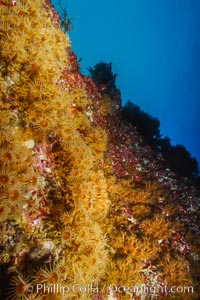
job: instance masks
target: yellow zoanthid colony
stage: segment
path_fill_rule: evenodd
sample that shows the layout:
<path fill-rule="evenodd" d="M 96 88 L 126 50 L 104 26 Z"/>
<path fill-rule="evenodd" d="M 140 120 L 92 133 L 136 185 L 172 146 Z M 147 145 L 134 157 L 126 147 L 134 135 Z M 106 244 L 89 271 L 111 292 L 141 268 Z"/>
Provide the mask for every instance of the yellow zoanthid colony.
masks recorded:
<path fill-rule="evenodd" d="M 1 6 L 0 32 L 1 36 L 0 66 L 1 72 L 1 104 L 0 179 L 1 261 L 1 282 L 5 281 L 7 287 L 2 286 L 1 294 L 8 299 L 46 299 L 46 294 L 41 291 L 37 291 L 37 284 L 67 284 L 78 283 L 83 286 L 90 283 L 92 278 L 95 285 L 105 272 L 108 256 L 106 248 L 107 242 L 101 226 L 106 216 L 109 205 L 104 175 L 99 165 L 102 159 L 107 137 L 103 131 L 92 126 L 87 115 L 82 112 L 87 110 L 90 102 L 83 90 L 64 85 L 62 77 L 64 69 L 68 66 L 69 39 L 60 29 L 56 21 L 56 12 L 45 2 L 39 1 L 18 1 L 14 6 L 8 1 Z M 58 292 L 56 297 L 50 296 L 54 299 L 64 299 L 63 295 Z M 87 299 L 87 292 L 81 296 L 77 293 L 77 298 L 81 297 Z M 96 136 L 99 142 L 93 143 Z M 101 136 L 105 137 L 101 142 Z M 33 289 L 30 293 L 30 285 Z"/>
<path fill-rule="evenodd" d="M 179 187 L 177 180 L 163 173 L 155 173 L 151 178 L 141 168 L 147 164 L 154 170 L 156 163 L 151 161 L 152 154 L 146 149 L 142 152 L 141 139 L 135 131 L 126 124 L 120 123 L 119 107 L 114 98 L 105 93 L 101 95 L 90 78 L 80 74 L 75 56 L 71 51 L 68 37 L 60 28 L 58 15 L 48 1 L 36 0 L 21 0 L 17 1 L 3 0 L 0 5 L 0 186 L 0 299 L 16 300 L 21 299 L 59 300 L 72 299 L 198 299 L 199 261 L 197 218 L 197 209 L 198 197 L 195 189 Z M 178 286 L 180 290 L 173 293 L 165 288 Z M 185 286 L 193 287 L 192 291 L 183 292 Z"/>

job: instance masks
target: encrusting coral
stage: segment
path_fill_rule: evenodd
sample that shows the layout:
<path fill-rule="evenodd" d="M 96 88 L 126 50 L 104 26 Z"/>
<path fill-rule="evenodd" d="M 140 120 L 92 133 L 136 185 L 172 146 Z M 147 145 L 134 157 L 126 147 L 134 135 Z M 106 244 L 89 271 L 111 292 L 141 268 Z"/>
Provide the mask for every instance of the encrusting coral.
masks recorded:
<path fill-rule="evenodd" d="M 122 122 L 120 118 L 120 98 L 117 90 L 111 95 L 102 93 L 89 77 L 80 74 L 75 54 L 71 51 L 68 37 L 60 28 L 58 14 L 51 6 L 48 0 L 25 0 L 13 1 L 5 0 L 0 2 L 0 199 L 0 297 L 4 299 L 53 299 L 156 299 L 198 299 L 199 250 L 198 245 L 198 191 L 187 182 L 178 181 L 170 171 L 157 171 L 160 162 L 142 140 L 133 127 Z M 195 292 L 170 294 L 163 286 L 192 286 Z M 144 285 L 152 290 L 144 294 Z M 158 285 L 164 289 L 155 290 Z M 134 290 L 133 286 L 138 286 L 139 290 Z"/>

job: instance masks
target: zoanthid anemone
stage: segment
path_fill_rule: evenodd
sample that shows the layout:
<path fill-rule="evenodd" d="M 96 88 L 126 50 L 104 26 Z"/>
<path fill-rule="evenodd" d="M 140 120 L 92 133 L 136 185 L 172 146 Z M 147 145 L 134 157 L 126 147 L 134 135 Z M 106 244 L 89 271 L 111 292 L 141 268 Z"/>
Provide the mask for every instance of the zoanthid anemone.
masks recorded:
<path fill-rule="evenodd" d="M 12 173 L 11 175 L 10 172 L 6 169 L 1 169 L 0 172 L 0 187 L 6 188 L 7 187 L 8 187 L 11 182 L 12 177 Z"/>
<path fill-rule="evenodd" d="M 70 213 L 66 211 L 67 212 L 62 213 L 60 217 L 60 221 L 66 225 L 71 224 L 73 222 L 73 218 L 70 214 Z"/>
<path fill-rule="evenodd" d="M 69 108 L 68 109 L 69 104 L 67 103 L 65 98 L 64 97 L 60 95 L 60 96 L 54 99 L 53 98 L 51 104 L 54 110 L 57 111 L 64 112 L 68 110 Z"/>
<path fill-rule="evenodd" d="M 45 284 L 49 285 L 60 284 L 58 285 L 63 284 L 66 271 L 65 266 L 64 266 L 61 261 L 60 263 L 54 264 L 53 266 L 49 267 L 45 266 L 39 269 L 34 276 L 34 278 L 33 283 L 37 285 L 38 284 Z"/>
<path fill-rule="evenodd" d="M 12 189 L 9 193 L 9 200 L 14 201 L 18 201 L 20 197 L 20 190 L 18 189 Z"/>
<path fill-rule="evenodd" d="M 0 167 L 6 171 L 7 172 L 9 172 L 8 169 L 13 169 L 15 173 L 16 172 L 20 171 L 21 173 L 21 169 L 25 167 L 25 161 L 30 161 L 31 157 L 31 151 L 25 146 L 21 144 L 20 138 L 20 134 L 21 133 L 17 132 L 15 133 L 16 137 L 15 140 L 11 141 L 8 140 L 3 143 L 0 148 Z M 23 152 L 23 156 L 21 155 Z"/>
<path fill-rule="evenodd" d="M 10 279 L 9 286 L 6 299 L 9 300 L 26 300 L 28 296 L 32 291 L 32 288 L 31 281 L 30 277 L 26 277 L 21 274 L 18 274 Z"/>
<path fill-rule="evenodd" d="M 13 157 L 11 149 L 10 149 L 6 147 L 1 147 L 0 150 L 0 165 L 3 167 L 8 167 L 12 162 Z"/>
<path fill-rule="evenodd" d="M 95 237 L 93 233 L 91 233 L 92 231 L 93 226 L 95 225 L 90 222 L 87 222 L 85 223 L 89 225 L 86 225 L 80 224 L 79 228 L 77 228 L 77 240 L 83 240 L 87 241 L 88 244 L 93 243 L 94 239 L 95 239 L 95 243 L 98 239 L 98 238 L 100 239 L 99 235 L 96 239 L 95 238 Z"/>
<path fill-rule="evenodd" d="M 35 130 L 41 132 L 39 133 L 44 133 L 49 131 L 52 127 L 52 123 L 48 118 L 44 117 L 41 117 L 36 119 L 32 119 L 32 123 Z"/>
<path fill-rule="evenodd" d="M 22 187 L 22 185 L 18 184 L 14 184 L 16 185 L 12 185 L 8 190 L 6 194 L 7 198 L 9 201 L 9 203 L 13 204 L 17 203 L 19 206 L 19 203 L 25 199 L 25 193 Z"/>
<path fill-rule="evenodd" d="M 65 227 L 61 232 L 60 234 L 61 242 L 62 244 L 66 245 L 70 243 L 72 241 L 73 235 L 72 229 L 70 228 Z"/>
<path fill-rule="evenodd" d="M 85 281 L 88 281 L 92 279 L 93 281 L 98 282 L 102 276 L 105 270 L 105 268 L 107 264 L 107 250 L 103 248 L 105 248 L 105 243 L 102 247 L 101 243 L 101 239 L 100 238 L 96 239 L 93 239 L 93 236 L 88 235 L 89 230 L 86 230 L 86 228 L 83 228 L 83 229 L 77 232 L 77 235 L 75 243 L 71 242 L 71 245 L 75 246 L 73 247 L 72 248 L 74 253 L 78 251 L 81 260 L 80 263 L 76 262 L 74 266 L 74 274 L 77 280 L 88 279 Z M 76 273 L 78 272 L 79 274 Z"/>

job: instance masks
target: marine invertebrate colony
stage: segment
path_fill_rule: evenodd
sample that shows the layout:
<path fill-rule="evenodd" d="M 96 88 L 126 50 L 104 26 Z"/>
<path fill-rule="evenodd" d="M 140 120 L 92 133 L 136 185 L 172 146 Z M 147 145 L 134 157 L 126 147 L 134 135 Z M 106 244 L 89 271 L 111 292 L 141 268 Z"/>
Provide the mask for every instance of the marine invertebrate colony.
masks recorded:
<path fill-rule="evenodd" d="M 0 295 L 5 299 L 108 299 L 112 298 L 128 299 L 132 298 L 145 299 L 143 293 L 131 289 L 121 292 L 120 287 L 145 284 L 153 289 L 158 284 L 171 286 L 184 284 L 193 285 L 195 293 L 176 295 L 178 299 L 198 299 L 197 287 L 199 270 L 196 263 L 199 259 L 198 242 L 193 243 L 198 233 L 197 209 L 198 191 L 187 182 L 178 182 L 173 173 L 165 170 L 157 171 L 160 162 L 151 149 L 143 145 L 142 139 L 131 125 L 125 124 L 120 120 L 120 94 L 112 89 L 112 95 L 108 94 L 109 89 L 96 87 L 92 79 L 80 74 L 75 54 L 71 51 L 68 37 L 60 28 L 58 15 L 48 1 L 19 0 L 19 1 L 2 1 L 0 19 L 0 169 Z M 174 298 L 167 292 L 157 291 L 156 295 L 162 299 Z M 147 294 L 146 299 L 153 299 L 153 295 Z M 62 292 L 62 286 L 66 286 L 66 293 Z M 115 291 L 108 288 L 111 284 Z"/>
<path fill-rule="evenodd" d="M 21 273 L 26 277 L 30 274 L 34 296 L 37 289 L 37 284 L 41 278 L 43 283 L 52 284 L 53 273 L 55 283 L 57 271 L 51 271 L 53 265 L 60 265 L 59 270 L 62 274 L 63 284 L 71 284 L 77 280 L 85 284 L 89 283 L 92 277 L 96 283 L 105 270 L 107 259 L 106 241 L 103 237 L 100 221 L 105 218 L 109 203 L 106 190 L 106 185 L 98 186 L 98 180 L 104 181 L 104 175 L 98 166 L 97 159 L 101 159 L 104 147 L 98 150 L 98 158 L 95 156 L 97 151 L 93 152 L 90 145 L 94 141 L 86 142 L 88 133 L 93 129 L 88 118 L 83 111 L 89 109 L 90 100 L 83 89 L 75 89 L 68 85 L 65 77 L 65 69 L 69 64 L 70 51 L 68 38 L 61 30 L 58 23 L 57 15 L 48 2 L 38 1 L 18 1 L 15 6 L 10 6 L 10 1 L 3 3 L 1 10 L 1 49 L 0 53 L 1 61 L 1 123 L 0 166 L 1 210 L 0 222 L 6 222 L 2 229 L 1 250 L 4 255 L 2 259 L 2 268 L 7 284 L 6 291 L 2 288 L 5 295 L 10 291 L 9 297 L 31 297 L 31 293 L 14 289 Z M 62 216 L 64 211 L 69 217 L 69 222 Z M 47 275 L 51 277 L 51 281 L 43 280 Z M 99 213 L 98 202 L 103 208 Z M 42 298 L 42 290 L 36 295 Z M 81 135 L 83 130 L 85 138 Z"/>

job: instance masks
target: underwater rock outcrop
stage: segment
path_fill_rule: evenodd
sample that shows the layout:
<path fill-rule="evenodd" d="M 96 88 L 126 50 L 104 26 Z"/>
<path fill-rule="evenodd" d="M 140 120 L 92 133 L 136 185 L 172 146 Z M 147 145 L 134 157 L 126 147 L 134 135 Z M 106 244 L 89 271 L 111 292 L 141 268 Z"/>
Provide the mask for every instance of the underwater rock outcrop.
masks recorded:
<path fill-rule="evenodd" d="M 123 122 L 121 118 L 120 95 L 114 91 L 112 95 L 101 93 L 90 78 L 81 74 L 74 54 L 71 50 L 68 37 L 60 28 L 58 15 L 48 1 L 33 0 L 23 0 L 15 1 L 3 0 L 0 5 L 0 139 L 0 299 L 7 299 L 139 299 L 198 299 L 199 265 L 199 228 L 198 217 L 199 191 L 187 180 L 178 180 L 173 172 L 160 168 L 162 158 L 145 145 L 134 127 Z M 190 290 L 183 289 L 190 286 Z"/>

